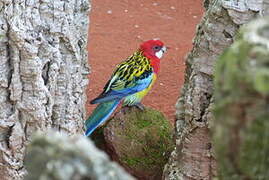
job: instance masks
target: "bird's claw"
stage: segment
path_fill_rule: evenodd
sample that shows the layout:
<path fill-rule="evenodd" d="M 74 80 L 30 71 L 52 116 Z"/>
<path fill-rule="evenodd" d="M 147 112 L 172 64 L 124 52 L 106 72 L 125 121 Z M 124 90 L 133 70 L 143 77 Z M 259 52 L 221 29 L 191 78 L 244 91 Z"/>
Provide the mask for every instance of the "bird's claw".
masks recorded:
<path fill-rule="evenodd" d="M 145 106 L 141 103 L 137 103 L 132 106 L 134 106 L 141 110 L 142 111 L 146 110 L 145 109 Z"/>

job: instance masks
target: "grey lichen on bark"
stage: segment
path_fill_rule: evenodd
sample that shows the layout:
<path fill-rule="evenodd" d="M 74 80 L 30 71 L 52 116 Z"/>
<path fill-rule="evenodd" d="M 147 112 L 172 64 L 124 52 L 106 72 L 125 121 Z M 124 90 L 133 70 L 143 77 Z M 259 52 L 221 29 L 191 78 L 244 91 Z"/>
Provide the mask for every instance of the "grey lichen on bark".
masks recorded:
<path fill-rule="evenodd" d="M 88 0 L 69 0 L 71 1 L 51 0 L 42 1 L 36 0 L 2 0 L 0 3 L 0 110 L 0 175 L 1 179 L 21 179 L 25 173 L 23 162 L 25 146 L 33 132 L 37 130 L 45 130 L 51 128 L 55 128 L 60 131 L 64 131 L 71 134 L 82 133 L 83 121 L 85 114 L 84 106 L 86 99 L 84 91 L 88 82 L 87 77 L 88 71 L 86 46 L 89 20 L 88 19 L 90 4 Z"/>
<path fill-rule="evenodd" d="M 268 141 L 269 137 L 269 60 L 269 17 L 254 21 L 242 28 L 235 43 L 221 56 L 218 62 L 215 78 L 215 118 L 213 131 L 214 143 L 218 161 L 219 173 L 220 179 L 234 180 L 239 179 L 267 179 L 269 176 L 269 145 Z"/>
<path fill-rule="evenodd" d="M 167 164 L 163 174 L 164 179 L 168 180 L 189 179 L 212 179 L 216 174 L 216 163 L 213 153 L 209 129 L 213 117 L 212 113 L 213 99 L 213 74 L 216 61 L 219 55 L 223 52 L 225 48 L 229 47 L 233 41 L 239 27 L 243 24 L 257 17 L 267 13 L 267 8 L 268 0 L 263 1 L 259 6 L 251 0 L 244 0 L 240 1 L 234 0 L 213 0 L 211 1 L 205 1 L 207 9 L 201 22 L 198 26 L 196 36 L 193 43 L 194 47 L 187 57 L 186 62 L 186 72 L 184 85 L 181 91 L 181 95 L 178 100 L 176 106 L 176 148 L 172 153 L 168 164 Z"/>
<path fill-rule="evenodd" d="M 122 169 L 118 164 L 110 161 L 107 155 L 96 148 L 91 141 L 84 136 L 78 135 L 71 137 L 66 134 L 49 131 L 47 135 L 43 133 L 39 133 L 34 136 L 31 143 L 27 149 L 26 162 L 25 162 L 28 173 L 24 180 L 36 180 L 40 179 L 45 180 L 136 180 Z"/>

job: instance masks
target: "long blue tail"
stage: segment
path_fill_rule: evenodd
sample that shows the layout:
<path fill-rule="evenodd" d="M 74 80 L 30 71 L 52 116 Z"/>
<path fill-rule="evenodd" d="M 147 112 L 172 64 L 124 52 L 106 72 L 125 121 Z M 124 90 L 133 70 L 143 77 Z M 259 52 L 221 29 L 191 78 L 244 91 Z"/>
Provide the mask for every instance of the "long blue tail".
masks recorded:
<path fill-rule="evenodd" d="M 100 125 L 105 121 L 108 119 L 108 118 L 113 112 L 116 108 L 120 102 L 120 99 L 116 99 L 116 100 L 100 103 L 94 110 L 92 114 L 90 116 L 85 122 L 85 124 L 86 130 L 85 135 L 88 136 Z"/>

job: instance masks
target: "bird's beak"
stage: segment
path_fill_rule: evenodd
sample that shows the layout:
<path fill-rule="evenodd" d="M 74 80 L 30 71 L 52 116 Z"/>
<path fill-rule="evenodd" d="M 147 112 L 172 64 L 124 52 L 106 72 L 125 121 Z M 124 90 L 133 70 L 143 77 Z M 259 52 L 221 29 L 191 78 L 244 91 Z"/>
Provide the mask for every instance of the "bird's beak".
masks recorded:
<path fill-rule="evenodd" d="M 165 46 L 163 46 L 161 50 L 163 51 L 164 54 L 166 52 L 168 48 Z"/>

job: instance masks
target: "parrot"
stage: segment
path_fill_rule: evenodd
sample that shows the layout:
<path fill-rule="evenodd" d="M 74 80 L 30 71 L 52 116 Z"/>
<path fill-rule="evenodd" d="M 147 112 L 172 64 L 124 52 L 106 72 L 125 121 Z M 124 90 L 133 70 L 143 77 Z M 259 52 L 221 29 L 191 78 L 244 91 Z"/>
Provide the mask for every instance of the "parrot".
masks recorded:
<path fill-rule="evenodd" d="M 144 96 L 148 93 L 155 81 L 160 68 L 160 60 L 167 49 L 163 42 L 157 39 L 154 39 L 143 42 L 138 49 L 129 57 L 124 61 L 118 64 L 111 77 L 104 87 L 102 93 L 94 99 L 90 101 L 90 104 L 98 104 L 91 114 L 85 122 L 85 135 L 88 136 L 97 128 L 104 123 L 115 110 L 122 101 L 122 106 L 135 106 L 144 111 L 144 106 L 141 102 Z"/>

